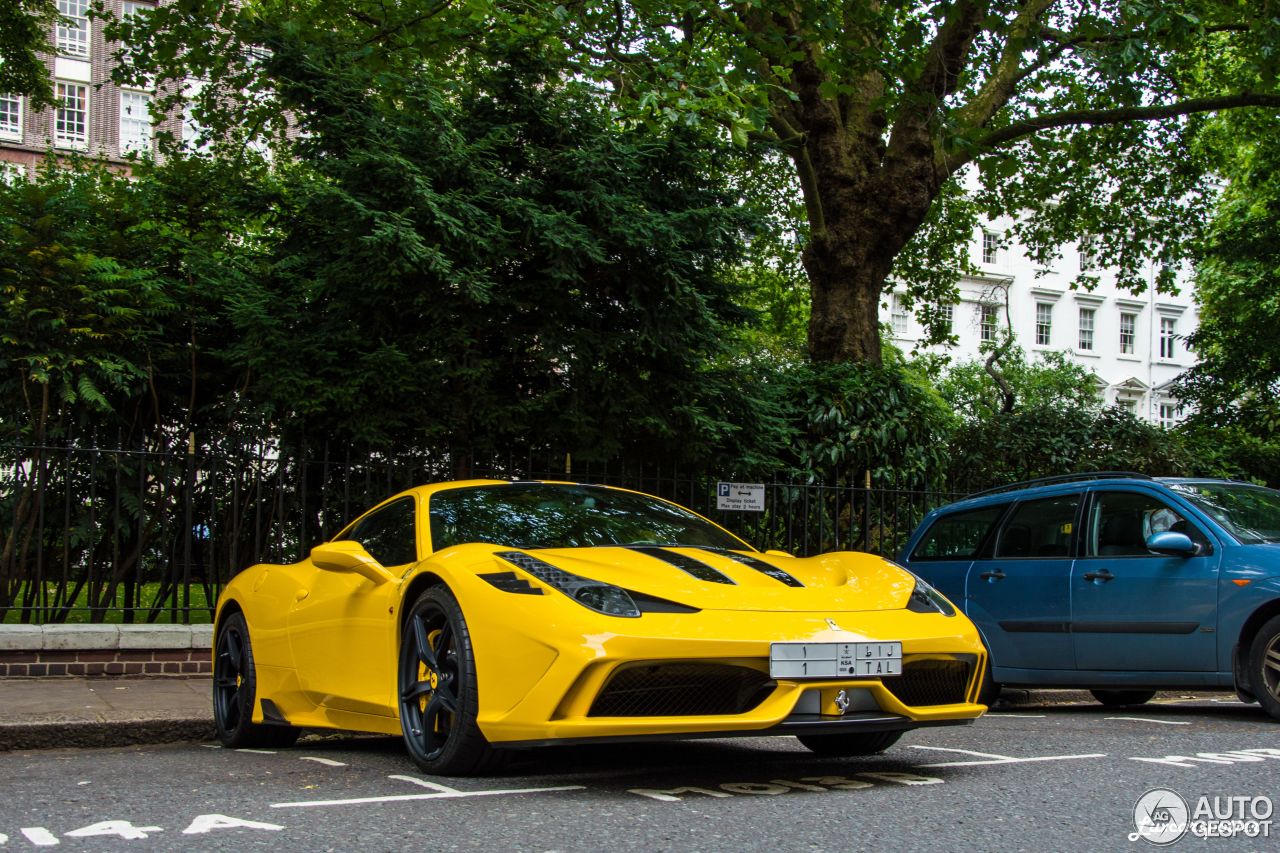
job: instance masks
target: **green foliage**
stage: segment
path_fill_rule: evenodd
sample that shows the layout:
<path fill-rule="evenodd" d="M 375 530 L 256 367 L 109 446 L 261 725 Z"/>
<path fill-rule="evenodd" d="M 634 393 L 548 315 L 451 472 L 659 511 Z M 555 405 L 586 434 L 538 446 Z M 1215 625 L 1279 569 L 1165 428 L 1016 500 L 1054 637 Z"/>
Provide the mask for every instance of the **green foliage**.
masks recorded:
<path fill-rule="evenodd" d="M 31 106 L 36 107 L 52 103 L 53 94 L 48 72 L 44 62 L 36 53 L 50 50 L 47 34 L 58 17 L 55 0 L 8 0 L 0 6 L 0 92 L 26 95 L 32 99 Z"/>
<path fill-rule="evenodd" d="M 1031 409 L 1064 407 L 1087 412 L 1097 410 L 1099 405 L 1095 375 L 1060 352 L 1042 352 L 1033 362 L 1020 347 L 1012 346 L 1005 350 L 1002 357 L 988 369 L 986 360 L 961 363 L 951 368 L 938 382 L 938 391 L 959 416 L 969 422 L 990 419 L 1005 409 L 1004 393 L 991 373 L 997 370 L 1011 388 L 1014 408 Z"/>

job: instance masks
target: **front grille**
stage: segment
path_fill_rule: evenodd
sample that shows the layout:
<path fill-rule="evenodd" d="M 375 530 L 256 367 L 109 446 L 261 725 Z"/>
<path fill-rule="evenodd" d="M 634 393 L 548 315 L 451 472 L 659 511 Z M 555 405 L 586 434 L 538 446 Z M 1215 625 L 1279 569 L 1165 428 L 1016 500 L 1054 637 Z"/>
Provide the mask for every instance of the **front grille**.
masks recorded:
<path fill-rule="evenodd" d="M 915 707 L 964 703 L 973 665 L 969 661 L 953 659 L 925 659 L 905 662 L 902 675 L 883 679 L 884 686 L 903 704 Z"/>
<path fill-rule="evenodd" d="M 595 717 L 623 717 L 729 715 L 745 713 L 757 707 L 777 685 L 766 673 L 748 667 L 708 663 L 663 663 L 631 666 L 615 672 L 595 699 L 588 715 Z"/>

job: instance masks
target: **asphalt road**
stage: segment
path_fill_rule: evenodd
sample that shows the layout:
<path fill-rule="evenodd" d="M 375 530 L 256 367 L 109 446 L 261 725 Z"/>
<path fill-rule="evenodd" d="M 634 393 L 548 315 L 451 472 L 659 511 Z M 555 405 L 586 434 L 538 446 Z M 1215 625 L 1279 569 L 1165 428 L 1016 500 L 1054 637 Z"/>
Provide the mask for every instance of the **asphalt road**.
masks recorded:
<path fill-rule="evenodd" d="M 454 850 L 613 851 L 1092 850 L 1157 849 L 1144 840 L 1131 840 L 1137 799 L 1155 787 L 1181 794 L 1192 817 L 1198 808 L 1243 809 L 1245 822 L 1269 812 L 1253 829 L 1273 836 L 1198 839 L 1188 834 L 1173 849 L 1274 850 L 1280 837 L 1280 813 L 1270 815 L 1270 804 L 1280 801 L 1280 724 L 1224 695 L 1220 698 L 1159 702 L 1119 711 L 1086 704 L 990 713 L 972 727 L 918 730 L 881 756 L 852 760 L 818 758 L 789 737 L 545 749 L 525 753 L 498 777 L 447 780 L 418 773 L 396 739 L 349 736 L 307 737 L 294 748 L 272 752 L 231 751 L 204 744 L 0 754 L 0 850 L 7 852 L 57 845 L 66 850 Z"/>

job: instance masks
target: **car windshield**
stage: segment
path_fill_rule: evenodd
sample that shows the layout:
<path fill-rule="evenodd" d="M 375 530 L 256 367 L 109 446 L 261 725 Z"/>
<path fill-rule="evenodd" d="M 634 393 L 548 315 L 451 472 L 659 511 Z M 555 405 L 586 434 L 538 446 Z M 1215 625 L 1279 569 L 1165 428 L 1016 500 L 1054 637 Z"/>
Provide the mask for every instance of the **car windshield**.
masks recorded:
<path fill-rule="evenodd" d="M 457 544 L 479 542 L 526 549 L 623 545 L 674 545 L 749 550 L 745 544 L 723 530 L 680 507 L 644 495 L 594 486 L 538 483 L 515 483 L 448 489 L 433 494 L 430 499 L 430 519 L 432 546 L 437 551 Z"/>
<path fill-rule="evenodd" d="M 1212 483 L 1182 483 L 1169 485 L 1173 490 L 1187 499 L 1217 522 L 1243 544 L 1254 544 L 1266 542 L 1280 542 L 1280 491 L 1244 484 Z"/>

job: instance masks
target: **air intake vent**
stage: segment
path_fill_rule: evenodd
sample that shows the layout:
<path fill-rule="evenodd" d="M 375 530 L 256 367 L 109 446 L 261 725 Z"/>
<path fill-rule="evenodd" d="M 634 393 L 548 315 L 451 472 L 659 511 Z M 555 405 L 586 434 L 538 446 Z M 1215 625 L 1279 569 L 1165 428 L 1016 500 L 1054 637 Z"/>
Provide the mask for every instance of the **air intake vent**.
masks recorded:
<path fill-rule="evenodd" d="M 631 666 L 615 672 L 593 703 L 589 716 L 628 717 L 722 715 L 742 714 L 754 709 L 772 692 L 777 684 L 765 673 L 748 667 L 706 663 L 666 663 Z"/>
<path fill-rule="evenodd" d="M 905 705 L 919 707 L 963 703 L 966 699 L 967 690 L 972 670 L 972 663 L 966 660 L 924 659 L 904 662 L 902 676 L 884 679 L 883 683 L 888 690 Z"/>

